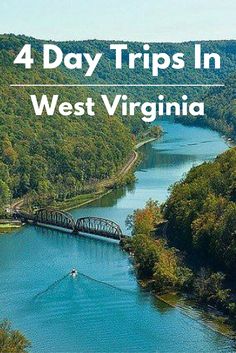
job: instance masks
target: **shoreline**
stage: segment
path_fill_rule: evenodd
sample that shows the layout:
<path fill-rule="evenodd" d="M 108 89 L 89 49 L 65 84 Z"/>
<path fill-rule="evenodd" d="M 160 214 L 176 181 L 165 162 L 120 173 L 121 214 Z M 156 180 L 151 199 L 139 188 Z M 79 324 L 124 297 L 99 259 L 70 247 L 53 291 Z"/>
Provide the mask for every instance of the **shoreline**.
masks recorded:
<path fill-rule="evenodd" d="M 10 232 L 21 227 L 22 225 L 22 223 L 18 221 L 16 221 L 5 219 L 7 220 L 0 220 L 0 235 L 3 234 Z"/>
<path fill-rule="evenodd" d="M 223 315 L 218 315 L 212 310 L 207 311 L 204 307 L 196 306 L 196 303 L 187 297 L 185 297 L 184 293 L 175 293 L 171 292 L 169 293 L 161 294 L 155 293 L 151 293 L 159 300 L 163 302 L 173 308 L 180 310 L 182 314 L 198 322 L 199 320 L 205 326 L 209 329 L 215 332 L 220 334 L 225 337 L 234 340 L 236 339 L 236 334 L 231 325 L 225 321 L 227 317 Z M 191 315 L 190 310 L 192 313 Z"/>
<path fill-rule="evenodd" d="M 167 292 L 162 294 L 154 291 L 149 288 L 147 282 L 144 280 L 140 280 L 136 278 L 137 282 L 141 288 L 148 292 L 154 299 L 158 300 L 172 308 L 180 311 L 184 315 L 191 319 L 201 323 L 203 325 L 214 332 L 218 333 L 227 338 L 232 340 L 236 340 L 236 333 L 231 324 L 227 321 L 228 317 L 223 315 L 218 315 L 212 310 L 207 311 L 205 307 L 197 306 L 193 299 L 190 299 L 186 293 L 176 292 Z"/>
<path fill-rule="evenodd" d="M 138 160 L 139 156 L 138 149 L 146 144 L 147 144 L 159 139 L 161 136 L 157 137 L 155 137 L 151 138 L 141 141 L 135 145 L 131 155 L 129 159 L 123 166 L 119 172 L 114 176 L 108 179 L 103 180 L 99 181 L 97 187 L 108 189 L 109 190 L 99 191 L 95 192 L 94 195 L 98 194 L 97 195 L 97 196 L 89 198 L 85 201 L 81 203 L 75 204 L 72 206 L 69 205 L 69 203 L 73 201 L 73 199 L 73 198 L 65 201 L 65 203 L 68 202 L 68 206 L 69 207 L 62 207 L 62 211 L 68 211 L 83 207 L 97 200 L 98 200 L 112 192 L 115 184 L 120 178 L 125 176 L 135 165 Z M 74 199 L 78 198 L 82 196 L 87 197 L 85 196 L 90 194 L 85 194 L 83 195 L 79 195 L 76 197 Z M 57 203 L 56 207 L 61 204 Z"/>

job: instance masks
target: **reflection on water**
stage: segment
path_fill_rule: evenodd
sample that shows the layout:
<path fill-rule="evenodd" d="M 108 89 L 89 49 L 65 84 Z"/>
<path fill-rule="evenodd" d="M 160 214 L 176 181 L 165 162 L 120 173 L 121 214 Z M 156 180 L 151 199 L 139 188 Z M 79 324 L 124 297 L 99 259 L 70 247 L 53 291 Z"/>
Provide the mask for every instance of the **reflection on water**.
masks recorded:
<path fill-rule="evenodd" d="M 93 352 L 100 353 L 145 352 L 150 353 L 155 352 L 167 353 L 234 352 L 232 342 L 202 325 L 201 320 L 194 320 L 179 311 L 154 298 L 138 287 L 130 258 L 115 243 L 72 235 L 53 230 L 34 227 L 26 227 L 9 235 L 0 237 L 0 305 L 0 317 L 7 317 L 31 339 L 33 344 L 32 353 L 58 353 Z M 142 148 L 144 158 L 136 173 L 138 181 L 132 188 L 120 188 L 84 208 L 73 211 L 73 215 L 78 217 L 92 215 L 113 219 L 120 224 L 125 232 L 125 217 L 136 208 L 143 206 L 149 197 L 162 201 L 166 199 L 168 187 L 181 178 L 192 165 L 211 159 L 227 147 L 217 134 L 208 130 L 172 124 L 164 121 L 163 126 L 167 132 L 162 139 Z M 75 280 L 68 276 L 64 277 L 73 267 L 96 280 L 108 283 L 124 291 L 106 285 L 80 275 Z M 50 287 L 45 293 L 35 298 L 35 295 Z M 51 286 L 58 278 L 62 280 Z"/>

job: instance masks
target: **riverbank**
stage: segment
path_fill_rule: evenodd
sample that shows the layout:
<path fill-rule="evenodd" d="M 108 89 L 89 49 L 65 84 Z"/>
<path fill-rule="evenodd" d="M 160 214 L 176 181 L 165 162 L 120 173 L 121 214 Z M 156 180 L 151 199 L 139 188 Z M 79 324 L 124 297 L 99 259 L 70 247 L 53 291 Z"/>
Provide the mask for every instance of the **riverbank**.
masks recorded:
<path fill-rule="evenodd" d="M 195 119 L 191 121 L 188 115 L 187 119 L 182 117 L 178 118 L 179 117 L 175 117 L 175 122 L 187 126 L 199 127 L 201 128 L 210 129 L 213 131 L 215 131 L 220 134 L 220 135 L 224 140 L 229 147 L 235 147 L 236 143 L 236 136 L 229 132 L 224 129 L 219 129 L 221 128 L 217 127 L 209 122 L 202 123 L 202 121 L 199 122 L 199 119 Z"/>
<path fill-rule="evenodd" d="M 229 321 L 229 318 L 215 308 L 210 306 L 202 306 L 194 300 L 194 297 L 187 293 L 182 292 L 170 291 L 160 293 L 154 290 L 149 280 L 141 279 L 143 280 L 137 279 L 140 286 L 145 290 L 149 292 L 153 297 L 171 307 L 172 308 L 179 309 L 181 313 L 194 320 L 200 322 L 205 326 L 209 328 L 213 331 L 219 333 L 224 336 L 233 340 L 236 340 L 236 333 L 233 326 Z"/>
<path fill-rule="evenodd" d="M 128 160 L 120 170 L 117 174 L 108 179 L 105 179 L 96 183 L 95 187 L 96 191 L 94 193 L 79 195 L 71 199 L 69 199 L 61 203 L 59 202 L 56 203 L 56 207 L 64 211 L 69 211 L 73 209 L 82 207 L 95 201 L 100 199 L 104 196 L 112 192 L 113 188 L 117 186 L 121 186 L 133 181 L 134 179 L 129 173 L 134 169 L 140 157 L 138 150 L 140 148 L 146 144 L 150 143 L 157 140 L 162 136 L 163 132 L 160 130 L 155 137 L 148 137 L 143 139 L 136 144 L 132 153 Z"/>
<path fill-rule="evenodd" d="M 221 210 L 221 215 L 219 216 L 218 208 L 213 201 L 210 205 L 210 209 L 206 208 L 202 194 L 209 202 L 209 192 L 217 199 L 218 185 L 215 189 L 212 181 L 217 174 L 217 180 L 222 180 L 220 202 L 224 201 L 224 205 L 230 205 L 234 211 L 235 207 L 233 201 L 234 190 L 231 186 L 236 163 L 236 149 L 228 149 L 213 162 L 198 166 L 191 170 L 180 183 L 173 187 L 163 207 L 159 207 L 151 201 L 147 202 L 144 208 L 134 211 L 130 224 L 135 236 L 123 242 L 123 248 L 134 256 L 134 266 L 138 279 L 144 279 L 141 283 L 148 290 L 160 298 L 160 293 L 170 293 L 176 290 L 185 300 L 182 304 L 188 302 L 189 306 L 199 309 L 202 315 L 209 317 L 211 321 L 226 332 L 226 326 L 230 327 L 227 334 L 231 331 L 235 336 L 236 324 L 235 318 L 236 310 L 234 276 L 235 252 L 226 252 L 234 238 L 235 229 L 234 224 L 235 212 L 233 211 L 228 219 L 227 208 Z M 195 244 L 187 242 L 194 237 L 191 226 L 194 217 L 189 221 L 189 209 L 203 220 L 204 238 L 203 249 L 200 248 L 201 243 L 197 243 L 195 237 Z M 168 226 L 165 232 L 155 232 L 160 219 L 168 220 Z M 223 248 L 222 236 L 227 234 L 228 238 L 227 249 Z M 205 244 L 210 244 L 204 257 Z M 201 190 L 200 201 L 196 191 Z M 177 241 L 184 235 L 182 244 Z M 182 245 L 185 241 L 188 245 L 187 249 Z M 196 243 L 201 250 L 200 255 Z M 229 258 L 232 262 L 227 266 Z M 218 253 L 213 253 L 216 247 Z M 226 164 L 229 168 L 223 169 Z M 182 209 L 179 213 L 179 204 Z M 200 223 L 198 230 L 202 228 Z M 204 178 L 205 184 L 201 183 Z M 207 217 L 203 218 L 206 212 Z M 230 195 L 228 190 L 232 190 Z M 224 252 L 220 252 L 222 247 Z M 230 222 L 226 223 L 229 218 Z"/>
<path fill-rule="evenodd" d="M 94 201 L 99 199 L 108 194 L 112 191 L 116 184 L 121 185 L 127 184 L 132 178 L 128 178 L 128 174 L 134 167 L 139 157 L 138 153 L 134 150 L 128 161 L 126 163 L 117 174 L 108 179 L 102 180 L 93 185 L 94 192 L 86 194 L 82 194 L 70 199 L 66 200 L 62 202 L 57 202 L 52 206 L 64 211 L 69 211 L 73 209 L 82 207 L 93 202 Z M 124 178 L 127 177 L 127 179 Z"/>
<path fill-rule="evenodd" d="M 156 137 L 148 138 L 142 140 L 136 144 L 132 153 L 129 159 L 117 174 L 111 178 L 100 181 L 95 185 L 97 191 L 94 193 L 79 195 L 71 199 L 69 199 L 61 203 L 59 202 L 56 203 L 56 207 L 64 211 L 69 211 L 73 209 L 82 207 L 95 201 L 100 199 L 104 196 L 110 193 L 117 184 L 120 186 L 127 184 L 133 178 L 121 179 L 128 175 L 134 168 L 140 157 L 140 156 L 137 150 L 146 144 L 147 144 L 159 139 L 161 136 Z"/>
<path fill-rule="evenodd" d="M 14 230 L 21 227 L 22 225 L 23 224 L 19 221 L 4 219 L 5 220 L 0 220 L 0 234 L 2 234 L 13 231 Z"/>
<path fill-rule="evenodd" d="M 143 146 L 144 145 L 148 143 L 150 143 L 158 139 L 157 136 L 156 138 L 152 138 L 141 141 L 137 144 L 136 144 L 135 148 L 136 150 Z"/>
<path fill-rule="evenodd" d="M 135 167 L 140 157 L 138 150 L 139 148 L 160 138 L 160 136 L 148 138 L 142 140 L 136 144 L 132 153 L 128 160 L 121 168 L 116 175 L 114 175 L 110 178 L 99 181 L 91 186 L 95 191 L 89 193 L 81 194 L 67 200 L 61 202 L 57 202 L 51 206 L 59 209 L 63 211 L 68 211 L 85 206 L 95 201 L 100 199 L 106 195 L 112 192 L 115 187 L 121 186 L 133 181 L 134 181 L 134 177 L 130 174 Z"/>
<path fill-rule="evenodd" d="M 210 327 L 214 331 L 231 339 L 236 339 L 236 334 L 231 325 L 227 321 L 227 317 L 220 313 L 215 309 L 211 307 L 204 308 L 199 306 L 196 302 L 187 295 L 181 293 L 169 292 L 171 293 L 159 294 L 155 294 L 156 298 L 164 302 L 168 305 L 174 308 L 178 308 L 187 316 L 197 321 L 201 321 L 205 326 Z"/>

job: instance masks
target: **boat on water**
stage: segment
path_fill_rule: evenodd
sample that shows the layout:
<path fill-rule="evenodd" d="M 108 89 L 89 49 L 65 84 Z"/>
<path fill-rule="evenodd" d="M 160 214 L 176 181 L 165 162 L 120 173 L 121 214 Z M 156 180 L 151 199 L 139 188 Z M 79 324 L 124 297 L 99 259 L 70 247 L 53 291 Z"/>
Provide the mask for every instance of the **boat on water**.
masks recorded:
<path fill-rule="evenodd" d="M 74 278 L 77 277 L 78 273 L 78 271 L 74 268 L 73 268 L 70 273 L 70 276 Z"/>

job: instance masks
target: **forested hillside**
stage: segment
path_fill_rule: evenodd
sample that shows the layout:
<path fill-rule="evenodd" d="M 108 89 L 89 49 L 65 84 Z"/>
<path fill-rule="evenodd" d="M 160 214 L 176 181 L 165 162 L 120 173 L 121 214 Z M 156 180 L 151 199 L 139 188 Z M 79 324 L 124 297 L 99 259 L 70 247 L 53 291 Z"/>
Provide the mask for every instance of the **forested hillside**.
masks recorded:
<path fill-rule="evenodd" d="M 201 126 L 208 126 L 234 139 L 236 138 L 236 75 L 234 74 L 225 80 L 225 87 L 212 89 L 204 98 L 206 116 L 194 118 L 189 116 L 185 118 L 182 117 L 178 120 L 187 124 L 193 124 Z"/>
<path fill-rule="evenodd" d="M 84 77 L 84 70 L 69 70 L 62 66 L 54 70 L 44 70 L 42 66 L 42 45 L 47 42 L 23 36 L 7 35 L 0 35 L 0 205 L 6 204 L 11 196 L 18 197 L 31 193 L 47 195 L 49 200 L 67 198 L 78 194 L 83 189 L 84 185 L 112 175 L 124 162 L 130 154 L 133 144 L 132 135 L 142 133 L 146 128 L 138 116 L 130 118 L 109 117 L 98 99 L 101 89 L 89 90 L 85 88 L 12 88 L 8 86 L 12 83 L 134 83 L 212 83 L 221 82 L 236 68 L 236 41 L 214 41 L 201 43 L 204 51 L 220 53 L 223 61 L 221 70 L 201 70 L 197 71 L 193 69 L 193 59 L 194 43 L 171 44 L 169 43 L 151 44 L 151 52 L 165 52 L 171 54 L 177 51 L 183 51 L 188 59 L 185 69 L 177 71 L 169 69 L 160 73 L 159 78 L 153 78 L 150 71 L 144 71 L 140 64 L 135 70 L 129 70 L 126 61 L 122 70 L 115 70 L 114 55 L 109 49 L 110 42 L 104 41 L 97 41 L 65 42 L 57 43 L 64 53 L 75 52 L 87 52 L 91 54 L 98 52 L 104 53 L 103 59 L 92 77 Z M 67 101 L 76 102 L 92 96 L 96 102 L 96 117 L 63 117 L 58 114 L 52 117 L 45 116 L 35 117 L 30 99 L 30 94 L 35 94 L 40 97 L 42 93 L 50 95 L 55 94 L 60 94 L 60 101 Z M 182 90 L 144 89 L 130 88 L 129 90 L 110 88 L 101 91 L 105 94 L 109 92 L 111 96 L 118 93 L 126 93 L 141 100 L 154 99 L 158 93 L 167 94 L 169 98 L 180 97 L 183 92 L 195 97 L 203 92 L 199 90 Z M 13 65 L 13 61 L 20 50 L 26 42 L 32 45 L 35 63 L 30 70 L 26 70 L 22 65 Z M 142 49 L 143 43 L 129 43 L 129 51 L 138 52 Z"/>
<path fill-rule="evenodd" d="M 62 50 L 64 54 L 71 53 L 89 53 L 93 55 L 97 53 L 104 53 L 103 57 L 99 63 L 97 68 L 91 77 L 84 77 L 84 74 L 87 70 L 87 66 L 82 70 L 71 70 L 71 76 L 76 71 L 76 76 L 86 83 L 90 80 L 92 82 L 97 79 L 101 80 L 105 83 L 112 79 L 114 83 L 131 83 L 131 79 L 135 79 L 135 83 L 140 83 L 140 81 L 149 83 L 151 79 L 154 84 L 157 80 L 164 83 L 178 82 L 179 79 L 190 82 L 202 83 L 203 78 L 212 84 L 212 79 L 224 78 L 230 75 L 235 67 L 236 47 L 236 40 L 216 41 L 204 41 L 200 42 L 202 47 L 202 51 L 207 53 L 216 52 L 221 56 L 222 64 L 220 70 L 210 69 L 205 69 L 193 70 L 194 66 L 194 46 L 195 42 L 173 43 L 149 43 L 150 47 L 150 53 L 166 53 L 171 56 L 176 52 L 183 52 L 186 64 L 184 69 L 180 70 L 173 70 L 171 67 L 165 70 L 160 70 L 158 77 L 152 77 L 152 71 L 143 69 L 142 64 L 142 60 L 137 61 L 137 68 L 132 70 L 128 68 L 128 55 L 123 53 L 123 66 L 121 70 L 115 70 L 115 53 L 110 48 L 110 44 L 119 43 L 115 41 L 105 41 L 97 40 L 57 42 L 35 39 L 31 37 L 10 35 L 3 35 L 4 40 L 2 46 L 8 50 L 15 49 L 20 49 L 26 43 L 30 43 L 37 52 L 42 52 L 44 43 L 49 43 L 58 45 Z M 122 42 L 128 44 L 128 52 L 133 53 L 144 52 L 143 47 L 144 43 L 138 42 Z"/>
<path fill-rule="evenodd" d="M 150 59 L 152 53 L 167 53 L 170 57 L 177 52 L 184 52 L 185 65 L 184 69 L 178 70 L 174 70 L 170 67 L 164 70 L 159 70 L 158 77 L 152 77 L 152 69 L 143 69 L 143 60 L 138 60 L 135 69 L 128 69 L 128 53 L 135 53 L 144 52 L 143 47 L 144 43 L 136 42 L 125 42 L 128 46 L 128 52 L 123 55 L 123 65 L 121 70 L 115 70 L 115 52 L 110 50 L 110 44 L 116 41 L 102 41 L 98 40 L 55 42 L 35 39 L 31 37 L 10 35 L 5 35 L 0 37 L 0 49 L 5 49 L 13 53 L 18 53 L 25 43 L 30 43 L 35 51 L 42 54 L 43 48 L 43 44 L 49 43 L 58 45 L 64 54 L 73 53 L 89 53 L 94 56 L 97 53 L 103 53 L 103 56 L 91 77 L 84 77 L 85 73 L 88 69 L 88 65 L 84 65 L 82 70 L 69 70 L 65 68 L 67 78 L 66 82 L 71 82 L 75 79 L 81 83 L 94 83 L 133 84 L 186 84 L 191 83 L 202 84 L 223 83 L 226 78 L 236 70 L 236 40 L 222 41 L 201 41 L 202 52 L 209 53 L 215 52 L 219 54 L 221 58 L 221 70 L 216 70 L 212 67 L 209 69 L 194 69 L 194 48 L 195 42 L 173 43 L 150 43 Z M 208 88 L 190 88 L 186 87 L 182 89 L 180 87 L 174 88 L 150 88 L 146 87 L 141 89 L 135 87 L 126 89 L 110 87 L 108 91 L 102 87 L 102 92 L 117 93 L 128 93 L 135 98 L 144 99 L 148 98 L 153 99 L 160 93 L 165 94 L 170 98 L 179 98 L 183 94 L 187 94 L 191 97 L 195 97 L 200 93 L 205 96 Z M 27 74 L 22 67 L 22 75 L 14 77 L 14 83 L 23 83 L 39 83 L 39 79 Z M 46 70 L 48 79 L 55 79 L 55 71 Z M 34 60 L 39 64 L 41 59 Z M 57 75 L 56 79 L 62 82 Z M 96 88 L 97 91 L 101 91 L 101 89 Z"/>
<path fill-rule="evenodd" d="M 218 157 L 214 162 L 204 163 L 203 165 L 193 168 L 183 180 L 174 186 L 164 208 L 164 217 L 168 220 L 167 237 L 169 245 L 173 245 L 182 251 L 188 263 L 194 271 L 194 279 L 190 287 L 198 301 L 207 304 L 213 305 L 222 310 L 231 317 L 235 326 L 236 323 L 235 277 L 236 269 L 236 148 L 232 148 Z"/>
<path fill-rule="evenodd" d="M 51 117 L 46 116 L 36 117 L 33 111 L 29 95 L 36 92 L 34 90 L 10 88 L 9 83 L 29 80 L 34 82 L 55 83 L 74 82 L 62 68 L 51 72 L 46 72 L 42 69 L 42 65 L 38 65 L 31 71 L 13 65 L 12 62 L 17 52 L 22 45 L 22 41 L 14 36 L 0 36 L 0 43 L 0 141 L 0 206 L 8 203 L 11 196 L 16 197 L 21 197 L 26 194 L 30 193 L 47 196 L 48 200 L 61 199 L 74 196 L 83 190 L 84 185 L 112 175 L 126 161 L 130 154 L 133 146 L 132 135 L 132 123 L 136 134 L 144 129 L 140 119 L 134 119 L 129 125 L 130 129 L 123 124 L 120 117 L 108 117 L 101 104 L 96 104 L 96 116 L 79 118 L 71 117 L 63 117 L 57 113 Z M 61 88 L 59 92 L 54 89 L 37 89 L 37 94 L 48 93 L 52 94 L 59 93 L 61 101 L 78 101 L 78 97 L 82 100 L 91 94 L 84 87 L 78 90 Z M 39 57 L 38 53 L 34 52 L 35 58 Z M 95 100 L 96 94 L 92 93 Z"/>
<path fill-rule="evenodd" d="M 192 299 L 204 306 L 209 305 L 216 307 L 225 313 L 236 326 L 235 274 L 236 268 L 236 148 L 232 148 L 218 157 L 214 162 L 209 162 L 194 168 L 179 182 L 174 185 L 165 204 L 160 207 L 158 203 L 151 200 L 148 201 L 144 209 L 139 209 L 127 218 L 127 225 L 131 227 L 134 236 L 124 241 L 124 248 L 134 254 L 134 262 L 137 275 L 152 290 L 162 293 L 177 291 L 190 294 Z"/>
<path fill-rule="evenodd" d="M 181 249 L 187 251 L 188 254 L 199 260 L 202 265 L 209 266 L 215 270 L 221 270 L 230 277 L 235 279 L 236 263 L 236 149 L 232 148 L 218 157 L 214 162 L 205 163 L 200 166 L 193 168 L 182 181 L 174 185 L 169 198 L 165 205 L 164 212 L 165 218 L 169 221 L 168 228 L 168 238 L 172 244 Z"/>

